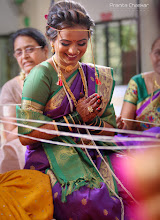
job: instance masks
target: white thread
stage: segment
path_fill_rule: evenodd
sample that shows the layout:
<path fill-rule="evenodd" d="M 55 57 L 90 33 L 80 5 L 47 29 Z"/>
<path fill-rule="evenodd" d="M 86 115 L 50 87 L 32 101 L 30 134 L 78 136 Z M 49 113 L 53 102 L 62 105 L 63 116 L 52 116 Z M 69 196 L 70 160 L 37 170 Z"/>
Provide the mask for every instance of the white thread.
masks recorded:
<path fill-rule="evenodd" d="M 71 126 L 77 128 L 82 128 L 86 129 L 84 128 L 95 130 L 102 130 L 102 128 L 100 127 L 85 125 L 87 126 L 75 124 L 70 124 L 55 122 L 55 123 L 42 120 L 35 120 L 29 119 L 25 119 L 14 117 L 9 117 L 10 120 L 16 120 L 23 121 L 34 122 L 48 124 L 54 124 L 62 126 L 67 126 L 65 127 Z M 120 133 L 133 134 L 138 135 L 142 135 L 147 137 L 148 136 L 152 137 L 156 137 L 156 134 L 158 133 L 145 132 L 144 134 L 142 131 L 126 130 L 114 128 L 103 128 L 104 131 L 116 132 Z M 4 118 L 2 117 L 0 117 L 0 118 Z M 2 121 L 1 119 L 0 122 Z M 102 135 L 101 137 L 103 137 Z"/>
<path fill-rule="evenodd" d="M 139 123 L 139 122 L 143 124 L 151 124 L 156 126 L 160 126 L 160 124 L 149 122 L 137 120 L 132 119 L 122 118 L 123 120 L 130 121 L 137 123 Z M 7 103 L 9 104 L 0 104 L 0 107 L 2 107 L 6 105 L 7 106 L 18 106 L 16 105 L 21 106 L 21 104 L 13 104 Z M 86 82 L 86 77 L 85 80 Z M 86 85 L 87 87 L 87 84 Z"/>
<path fill-rule="evenodd" d="M 116 192 L 111 188 L 107 182 L 106 180 L 105 182 L 105 180 L 96 166 L 88 152 L 87 148 L 85 148 L 85 151 L 88 157 L 99 174 L 104 182 L 105 184 L 106 182 L 106 184 L 110 190 L 119 200 L 121 204 L 121 219 L 124 220 L 124 207 L 122 199 L 118 196 Z M 86 129 L 87 133 L 91 136 L 91 135 L 88 129 Z M 94 145 L 96 145 L 94 141 L 92 140 L 91 140 Z M 83 139 L 82 137 L 82 142 L 84 145 Z M 110 166 L 109 169 L 111 172 Z M 112 171 L 111 173 L 113 173 Z M 79 129 L 78 130 L 79 132 Z M 96 149 L 97 151 L 97 148 Z M 108 169 L 108 166 L 107 167 Z"/>
<path fill-rule="evenodd" d="M 123 120 L 135 122 L 145 124 L 149 124 L 157 126 L 157 127 L 160 126 L 160 124 L 149 122 L 137 120 L 132 119 L 122 118 Z"/>
<path fill-rule="evenodd" d="M 63 83 L 63 87 L 68 99 L 70 106 L 70 111 L 73 112 L 73 105 L 70 97 Z"/>
<path fill-rule="evenodd" d="M 60 131 L 45 129 L 41 128 L 37 128 L 33 126 L 26 125 L 14 122 L 11 122 L 0 120 L 0 122 L 4 123 L 13 124 L 22 127 L 24 127 L 36 130 L 49 134 L 57 135 L 61 134 L 61 135 L 74 137 L 85 138 L 90 140 L 90 136 L 85 134 L 79 134 L 70 132 Z M 98 141 L 100 140 L 104 142 L 120 142 L 125 140 L 126 141 L 147 141 L 156 142 L 156 143 L 160 142 L 160 140 L 155 137 L 156 138 L 142 137 L 130 137 L 124 138 L 118 137 L 116 141 L 112 136 L 104 136 L 92 135 L 92 137 L 93 139 Z M 53 121 L 52 124 L 54 124 Z M 64 124 L 63 122 L 62 124 Z M 156 133 L 155 134 L 156 136 Z"/>
<path fill-rule="evenodd" d="M 0 104 L 0 107 L 9 106 L 18 106 L 16 105 L 21 106 L 21 104 L 12 104 L 9 103 L 5 104 Z"/>
<path fill-rule="evenodd" d="M 88 88 L 85 74 L 84 73 L 83 69 L 80 62 L 79 63 L 80 67 L 82 71 L 84 77 L 85 85 L 84 85 L 86 89 L 86 94 L 88 98 Z"/>
<path fill-rule="evenodd" d="M 117 151 L 118 150 L 136 149 L 140 149 L 139 148 L 143 149 L 148 148 L 152 148 L 159 147 L 159 145 L 153 145 L 141 146 L 141 145 L 139 146 L 135 145 L 137 146 L 132 145 L 132 146 L 103 146 L 85 145 L 77 144 L 64 143 L 56 141 L 51 140 L 43 139 L 38 138 L 24 135 L 20 134 L 19 133 L 18 136 L 24 137 L 26 138 L 27 136 L 27 139 L 36 140 L 39 142 L 49 143 L 52 144 L 65 146 L 74 147 L 82 148 L 95 149 L 99 148 L 100 149 Z M 4 129 L 0 129 L 1 130 L 2 130 L 9 133 L 16 135 L 18 134 Z M 65 136 L 63 131 L 62 136 Z M 58 133 L 59 135 L 59 132 Z"/>

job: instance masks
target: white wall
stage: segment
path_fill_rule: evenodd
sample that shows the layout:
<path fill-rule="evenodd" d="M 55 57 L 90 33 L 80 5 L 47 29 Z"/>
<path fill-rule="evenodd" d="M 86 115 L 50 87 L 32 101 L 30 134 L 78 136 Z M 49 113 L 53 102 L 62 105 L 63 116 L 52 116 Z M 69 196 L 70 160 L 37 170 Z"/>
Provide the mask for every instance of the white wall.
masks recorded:
<path fill-rule="evenodd" d="M 128 4 L 129 1 L 127 0 L 78 0 L 77 2 L 81 3 L 87 10 L 93 19 L 93 20 L 98 21 L 100 21 L 100 14 L 103 12 L 112 12 L 113 18 L 114 19 L 116 19 L 124 17 L 130 17 L 134 16 L 134 11 L 136 10 L 128 10 L 128 7 L 115 7 L 115 4 L 119 4 L 121 3 L 125 4 L 123 5 Z M 135 0 L 130 1 L 134 3 L 137 1 Z"/>
<path fill-rule="evenodd" d="M 18 11 L 17 9 L 12 2 L 13 1 L 7 0 L 0 0 L 0 35 L 6 35 L 11 33 L 18 29 L 19 25 Z"/>
<path fill-rule="evenodd" d="M 44 33 L 45 33 L 46 21 L 44 17 L 44 15 L 48 13 L 48 11 L 50 4 L 50 0 L 25 0 L 25 1 L 23 5 L 23 10 L 26 15 L 30 18 L 30 26 L 34 27 L 40 30 Z M 21 19 L 20 26 L 22 27 L 24 26 L 23 21 L 23 14 L 20 19 Z"/>

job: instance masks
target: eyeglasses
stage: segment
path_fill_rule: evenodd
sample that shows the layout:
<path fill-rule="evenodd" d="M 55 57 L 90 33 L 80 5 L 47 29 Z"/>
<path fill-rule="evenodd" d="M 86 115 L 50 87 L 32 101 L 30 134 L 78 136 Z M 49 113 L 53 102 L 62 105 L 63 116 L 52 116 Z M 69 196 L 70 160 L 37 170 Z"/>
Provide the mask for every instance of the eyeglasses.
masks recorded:
<path fill-rule="evenodd" d="M 26 47 L 24 50 L 24 51 L 26 54 L 30 54 L 34 52 L 36 49 L 41 48 L 43 47 L 41 46 L 29 46 L 31 47 Z M 18 50 L 14 51 L 14 56 L 17 58 L 21 56 L 22 56 L 23 50 L 21 49 L 16 49 Z"/>

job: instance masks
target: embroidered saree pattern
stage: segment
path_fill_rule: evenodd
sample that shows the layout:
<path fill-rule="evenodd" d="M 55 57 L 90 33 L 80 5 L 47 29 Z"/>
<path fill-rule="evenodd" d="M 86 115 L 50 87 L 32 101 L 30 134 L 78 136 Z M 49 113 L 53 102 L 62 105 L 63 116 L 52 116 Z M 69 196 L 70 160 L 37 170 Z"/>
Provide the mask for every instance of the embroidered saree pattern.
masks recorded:
<path fill-rule="evenodd" d="M 33 101 L 29 100 L 23 100 L 22 104 L 22 108 L 29 109 L 27 110 L 31 110 L 41 113 L 43 113 L 44 106 L 41 105 Z"/>
<path fill-rule="evenodd" d="M 124 101 L 129 102 L 137 106 L 136 114 L 136 118 L 135 119 L 137 120 L 152 123 L 154 124 L 140 123 L 136 123 L 135 128 L 137 130 L 142 130 L 142 131 L 150 128 L 153 127 L 159 126 L 160 122 L 160 89 L 155 91 L 153 94 L 148 94 L 145 84 L 144 78 L 145 76 L 145 74 L 141 74 L 134 76 L 130 81 L 127 89 L 125 94 Z"/>
<path fill-rule="evenodd" d="M 131 103 L 135 105 L 136 105 L 137 101 L 137 85 L 135 81 L 131 79 L 129 82 L 128 87 L 125 94 L 124 99 L 124 101 L 130 102 Z"/>

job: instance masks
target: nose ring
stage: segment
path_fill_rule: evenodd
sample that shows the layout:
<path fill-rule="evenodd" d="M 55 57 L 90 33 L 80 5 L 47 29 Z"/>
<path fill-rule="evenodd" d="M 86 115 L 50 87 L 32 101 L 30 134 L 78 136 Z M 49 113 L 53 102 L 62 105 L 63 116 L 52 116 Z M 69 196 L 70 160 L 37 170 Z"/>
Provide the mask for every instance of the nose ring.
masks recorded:
<path fill-rule="evenodd" d="M 77 52 L 77 55 L 81 54 L 80 53 L 79 49 Z"/>

